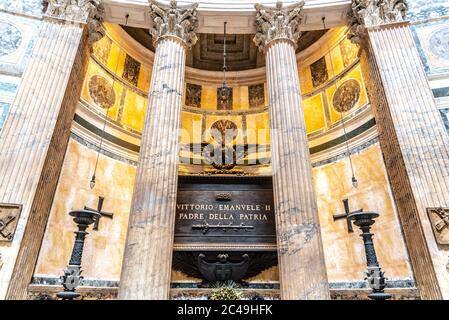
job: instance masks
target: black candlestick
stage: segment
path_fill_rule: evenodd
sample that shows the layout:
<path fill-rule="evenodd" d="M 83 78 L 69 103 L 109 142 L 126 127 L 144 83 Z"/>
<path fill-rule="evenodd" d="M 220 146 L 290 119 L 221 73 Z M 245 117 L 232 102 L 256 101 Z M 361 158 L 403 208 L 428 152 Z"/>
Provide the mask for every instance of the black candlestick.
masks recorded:
<path fill-rule="evenodd" d="M 81 275 L 82 272 L 81 267 L 81 262 L 86 234 L 88 234 L 85 230 L 102 216 L 98 213 L 90 210 L 77 210 L 69 213 L 78 227 L 78 231 L 75 231 L 75 240 L 74 245 L 69 263 L 67 267 L 64 271 L 64 275 L 60 277 L 64 290 L 56 295 L 63 300 L 73 300 L 81 295 L 75 291 L 77 287 L 83 279 Z"/>
<path fill-rule="evenodd" d="M 373 234 L 369 231 L 375 222 L 375 218 L 379 217 L 379 213 L 369 212 L 357 212 L 349 215 L 348 218 L 354 221 L 354 224 L 360 228 L 362 232 L 361 236 L 362 236 L 364 244 L 367 264 L 367 280 L 369 285 L 373 292 L 367 296 L 374 300 L 385 300 L 390 299 L 392 295 L 384 292 L 384 288 L 386 287 L 386 279 L 379 265 L 373 241 Z"/>

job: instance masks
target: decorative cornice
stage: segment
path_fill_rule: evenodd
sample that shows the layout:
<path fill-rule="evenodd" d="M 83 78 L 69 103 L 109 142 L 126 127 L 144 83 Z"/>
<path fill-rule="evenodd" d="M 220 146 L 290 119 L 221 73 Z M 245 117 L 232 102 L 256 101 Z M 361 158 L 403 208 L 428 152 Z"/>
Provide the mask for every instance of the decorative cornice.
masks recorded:
<path fill-rule="evenodd" d="M 101 39 L 105 35 L 105 31 L 102 25 L 104 18 L 104 8 L 101 0 L 48 0 L 48 5 L 46 15 L 55 18 L 72 22 L 76 22 L 86 24 L 87 26 L 89 37 L 89 45 Z"/>
<path fill-rule="evenodd" d="M 166 5 L 153 0 L 150 0 L 150 9 L 149 13 L 153 24 L 150 27 L 150 34 L 152 35 L 155 46 L 161 38 L 168 37 L 175 37 L 181 39 L 184 44 L 189 48 L 192 48 L 197 41 L 196 30 L 198 26 L 197 9 L 198 5 L 197 2 L 191 5 L 181 6 L 177 5 L 177 0 L 171 0 L 169 5 Z"/>
<path fill-rule="evenodd" d="M 261 52 L 266 50 L 271 42 L 277 40 L 284 40 L 291 42 L 296 48 L 298 39 L 301 35 L 299 28 L 300 25 L 304 16 L 303 8 L 305 4 L 305 1 L 301 1 L 296 4 L 284 7 L 282 2 L 278 1 L 275 7 L 269 7 L 259 4 L 255 4 L 256 14 L 256 25 L 257 31 L 254 38 L 254 42 Z"/>
<path fill-rule="evenodd" d="M 352 8 L 348 15 L 349 26 L 350 28 L 348 37 L 353 43 L 360 44 L 364 42 L 364 36 L 367 28 L 379 26 L 387 24 L 397 23 L 405 21 L 406 12 L 408 7 L 407 4 L 407 0 L 352 0 Z"/>

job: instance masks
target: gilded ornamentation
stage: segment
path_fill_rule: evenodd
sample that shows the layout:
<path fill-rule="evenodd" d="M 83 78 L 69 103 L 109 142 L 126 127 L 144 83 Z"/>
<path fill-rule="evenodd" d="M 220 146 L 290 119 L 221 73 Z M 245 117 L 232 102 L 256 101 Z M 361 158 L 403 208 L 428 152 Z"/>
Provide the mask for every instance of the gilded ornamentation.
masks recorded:
<path fill-rule="evenodd" d="M 191 5 L 181 6 L 177 5 L 177 1 L 171 0 L 169 5 L 166 5 L 153 0 L 150 0 L 150 16 L 153 23 L 150 27 L 150 34 L 152 35 L 154 42 L 158 41 L 160 37 L 170 36 L 174 36 L 182 39 L 189 48 L 193 47 L 197 40 L 197 37 L 195 32 L 198 26 L 197 9 L 198 4 L 196 3 Z"/>
<path fill-rule="evenodd" d="M 233 88 L 231 87 L 227 87 L 229 90 L 229 94 L 226 99 L 222 99 L 221 91 L 222 87 L 218 87 L 220 88 L 217 88 L 217 110 L 232 110 L 233 104 Z"/>
<path fill-rule="evenodd" d="M 211 127 L 211 130 L 213 134 L 214 140 L 215 138 L 216 142 L 221 144 L 228 143 L 234 139 L 237 135 L 237 131 L 238 129 L 237 125 L 233 122 L 229 120 L 221 120 L 214 122 Z M 219 134 L 214 134 L 213 131 L 219 132 L 217 133 Z"/>
<path fill-rule="evenodd" d="M 329 78 L 325 57 L 322 57 L 315 62 L 310 65 L 311 74 L 312 78 L 312 83 L 314 87 L 317 87 L 325 83 Z"/>
<path fill-rule="evenodd" d="M 89 89 L 89 93 L 91 97 L 95 104 L 96 104 L 102 108 L 107 109 L 115 105 L 116 97 L 114 89 L 107 79 L 103 77 L 98 75 L 94 75 L 89 81 L 88 87 Z"/>
<path fill-rule="evenodd" d="M 128 55 L 126 55 L 123 74 L 123 78 L 135 86 L 139 85 L 138 84 L 139 74 L 141 66 L 140 62 Z"/>
<path fill-rule="evenodd" d="M 279 0 L 274 8 L 265 6 L 260 4 L 255 4 L 256 14 L 256 24 L 257 30 L 254 38 L 254 42 L 259 48 L 262 51 L 266 50 L 268 44 L 272 41 L 278 39 L 286 39 L 294 43 L 295 47 L 297 46 L 297 42 L 302 33 L 298 30 L 304 16 L 303 9 L 306 1 L 301 1 L 296 4 L 284 7 L 282 3 Z"/>
<path fill-rule="evenodd" d="M 1 41 L 0 52 L 0 56 L 8 55 L 14 52 L 19 48 L 22 41 L 22 36 L 21 32 L 18 28 L 11 24 L 3 22 L 0 22 L 0 37 Z"/>
<path fill-rule="evenodd" d="M 341 85 L 339 87 L 335 93 L 333 97 L 333 105 L 335 110 L 339 112 L 347 112 L 352 109 L 356 105 L 360 98 L 361 88 L 359 82 L 353 79 L 349 79 Z"/>
<path fill-rule="evenodd" d="M 185 104 L 188 106 L 197 108 L 201 108 L 201 95 L 202 87 L 199 85 L 187 83 L 186 86 L 186 97 Z"/>
<path fill-rule="evenodd" d="M 352 0 L 352 9 L 349 14 L 349 23 L 350 29 L 347 37 L 354 43 L 362 45 L 366 27 L 371 27 L 386 24 L 405 21 L 405 19 L 407 8 L 407 0 Z"/>
<path fill-rule="evenodd" d="M 89 33 L 89 43 L 91 44 L 101 39 L 105 34 L 102 24 L 104 17 L 104 8 L 100 0 L 48 0 L 48 5 L 46 13 L 49 16 L 65 20 L 86 23 Z"/>
<path fill-rule="evenodd" d="M 262 83 L 263 84 L 251 85 L 249 87 L 249 107 L 252 108 L 257 108 L 264 107 L 264 84 Z"/>
<path fill-rule="evenodd" d="M 428 208 L 427 213 L 433 229 L 434 235 L 438 244 L 443 245 L 449 245 L 449 208 Z"/>

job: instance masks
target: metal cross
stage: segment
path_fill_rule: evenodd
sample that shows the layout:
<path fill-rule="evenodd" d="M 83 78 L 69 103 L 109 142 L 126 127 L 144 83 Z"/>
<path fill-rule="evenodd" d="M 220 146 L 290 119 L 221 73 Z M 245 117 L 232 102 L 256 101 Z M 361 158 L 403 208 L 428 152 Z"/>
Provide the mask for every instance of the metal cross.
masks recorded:
<path fill-rule="evenodd" d="M 341 214 L 337 214 L 333 215 L 333 219 L 334 221 L 342 219 L 346 219 L 347 223 L 348 233 L 350 233 L 354 232 L 352 224 L 351 219 L 348 218 L 350 214 L 359 212 L 363 212 L 363 209 L 358 210 L 353 212 L 350 212 L 349 205 L 349 201 L 348 199 L 344 199 L 343 201 L 345 212 L 346 213 Z"/>
<path fill-rule="evenodd" d="M 102 211 L 103 201 L 104 203 L 104 197 L 99 196 L 97 210 L 85 206 L 84 209 L 87 210 L 99 213 L 101 216 L 102 217 L 113 219 L 113 213 L 105 212 Z M 93 230 L 95 230 L 97 231 L 99 227 L 99 218 L 97 218 L 94 223 Z"/>

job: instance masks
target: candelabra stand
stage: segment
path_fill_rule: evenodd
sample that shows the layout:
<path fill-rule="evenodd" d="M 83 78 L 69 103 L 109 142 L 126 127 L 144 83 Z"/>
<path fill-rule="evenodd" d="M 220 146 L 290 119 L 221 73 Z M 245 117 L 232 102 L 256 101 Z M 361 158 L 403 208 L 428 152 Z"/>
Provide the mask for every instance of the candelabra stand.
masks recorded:
<path fill-rule="evenodd" d="M 379 215 L 378 213 L 370 212 L 357 212 L 349 215 L 349 219 L 353 220 L 355 225 L 361 229 L 362 233 L 361 235 L 363 239 L 367 263 L 367 280 L 369 285 L 373 292 L 367 296 L 374 300 L 385 300 L 390 299 L 392 295 L 384 292 L 384 288 L 386 287 L 386 279 L 379 265 L 373 241 L 373 235 L 370 231 L 372 226 L 375 222 L 375 220 Z"/>
<path fill-rule="evenodd" d="M 69 263 L 67 267 L 64 271 L 64 275 L 60 277 L 64 290 L 64 291 L 58 293 L 56 297 L 66 300 L 72 300 L 81 296 L 75 290 L 82 280 L 81 271 L 81 261 L 83 253 L 85 238 L 87 234 L 86 229 L 101 217 L 99 213 L 89 210 L 77 210 L 69 212 L 69 215 L 74 217 L 73 219 L 77 226 L 79 231 L 75 231 L 75 240 L 74 245 Z"/>

